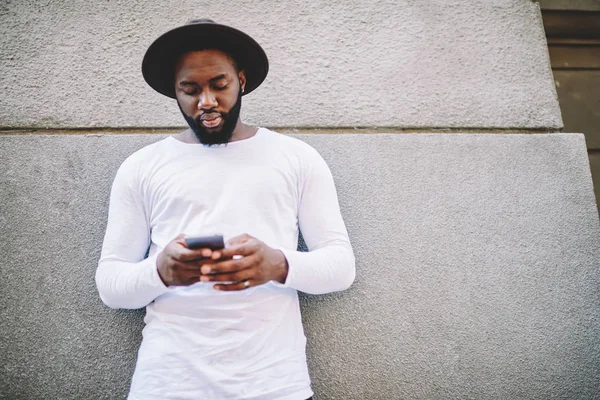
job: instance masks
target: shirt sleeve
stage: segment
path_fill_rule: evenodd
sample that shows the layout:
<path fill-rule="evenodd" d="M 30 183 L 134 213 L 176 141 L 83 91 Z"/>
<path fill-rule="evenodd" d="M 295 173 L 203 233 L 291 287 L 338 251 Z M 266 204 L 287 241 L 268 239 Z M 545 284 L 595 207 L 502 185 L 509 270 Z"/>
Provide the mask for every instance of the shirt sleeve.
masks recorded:
<path fill-rule="evenodd" d="M 309 251 L 303 252 L 292 250 L 281 249 L 287 260 L 289 266 L 288 275 L 283 286 L 292 288 L 310 294 L 321 294 L 345 290 L 352 284 L 355 278 L 355 258 L 344 222 L 341 215 L 335 186 L 332 175 L 326 163 L 316 151 L 312 149 L 311 155 L 304 164 L 302 177 L 299 186 L 299 194 L 300 198 L 298 216 L 299 226 Z"/>
<path fill-rule="evenodd" d="M 112 308 L 134 309 L 143 307 L 168 290 L 160 278 L 156 265 L 156 256 L 145 258 L 150 242 L 150 224 L 143 198 L 137 168 L 131 159 L 127 159 L 120 167 L 113 182 L 110 199 L 107 227 L 101 254 L 96 273 L 96 282 L 101 300 L 108 306 Z"/>

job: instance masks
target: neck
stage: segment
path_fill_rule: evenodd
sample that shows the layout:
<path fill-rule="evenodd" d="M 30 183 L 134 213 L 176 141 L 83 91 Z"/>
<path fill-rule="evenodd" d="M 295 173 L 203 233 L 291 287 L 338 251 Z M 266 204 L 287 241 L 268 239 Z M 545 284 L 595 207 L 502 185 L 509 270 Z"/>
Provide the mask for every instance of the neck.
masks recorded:
<path fill-rule="evenodd" d="M 242 122 L 241 119 L 238 119 L 232 137 L 230 141 L 231 142 L 247 139 L 255 135 L 258 130 L 257 127 L 247 125 Z"/>

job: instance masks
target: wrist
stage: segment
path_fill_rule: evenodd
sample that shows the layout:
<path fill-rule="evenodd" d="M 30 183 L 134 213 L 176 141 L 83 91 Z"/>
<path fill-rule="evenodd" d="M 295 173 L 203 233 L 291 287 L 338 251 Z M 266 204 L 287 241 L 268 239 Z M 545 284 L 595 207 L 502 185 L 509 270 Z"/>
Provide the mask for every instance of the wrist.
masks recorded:
<path fill-rule="evenodd" d="M 157 266 L 157 272 L 159 277 L 163 284 L 167 287 L 169 286 L 165 279 L 161 273 L 160 269 Z"/>
<path fill-rule="evenodd" d="M 163 284 L 167 287 L 169 286 L 169 285 L 165 277 L 165 274 L 161 267 L 163 265 L 162 261 L 162 257 L 163 253 L 161 251 L 158 256 L 156 260 L 156 270 L 159 277 Z"/>
<path fill-rule="evenodd" d="M 281 250 L 276 250 L 278 261 L 277 265 L 278 275 L 276 281 L 284 285 L 287 279 L 289 269 L 289 265 L 287 260 L 285 256 Z"/>

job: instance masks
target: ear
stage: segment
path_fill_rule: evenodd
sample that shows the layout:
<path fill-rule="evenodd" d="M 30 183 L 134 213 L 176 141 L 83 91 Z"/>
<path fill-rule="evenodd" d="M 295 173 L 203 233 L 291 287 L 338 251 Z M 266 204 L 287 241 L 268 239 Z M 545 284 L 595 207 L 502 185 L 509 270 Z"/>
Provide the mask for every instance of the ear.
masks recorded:
<path fill-rule="evenodd" d="M 246 83 L 246 79 L 245 72 L 246 71 L 243 70 L 239 71 L 238 76 L 242 93 L 244 92 L 245 87 Z"/>

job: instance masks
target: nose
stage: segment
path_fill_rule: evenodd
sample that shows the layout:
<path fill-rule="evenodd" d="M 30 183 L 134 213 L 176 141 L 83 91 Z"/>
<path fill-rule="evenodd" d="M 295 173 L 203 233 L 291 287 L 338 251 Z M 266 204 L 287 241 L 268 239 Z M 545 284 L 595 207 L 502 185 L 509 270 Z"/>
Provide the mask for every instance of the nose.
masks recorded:
<path fill-rule="evenodd" d="M 203 90 L 199 97 L 198 104 L 198 109 L 210 109 L 215 108 L 218 104 L 215 95 L 209 90 Z"/>

